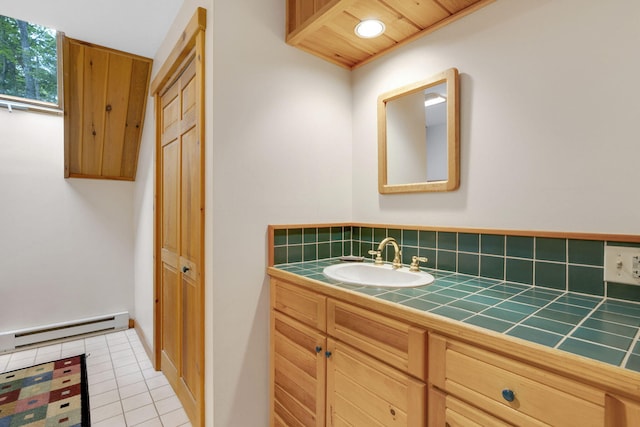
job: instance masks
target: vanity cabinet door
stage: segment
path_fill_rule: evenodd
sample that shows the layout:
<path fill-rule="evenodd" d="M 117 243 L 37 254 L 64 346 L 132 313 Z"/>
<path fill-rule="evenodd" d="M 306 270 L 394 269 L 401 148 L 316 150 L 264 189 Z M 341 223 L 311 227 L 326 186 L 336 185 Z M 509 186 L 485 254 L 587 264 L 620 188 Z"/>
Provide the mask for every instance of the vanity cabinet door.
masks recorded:
<path fill-rule="evenodd" d="M 428 427 L 510 427 L 512 425 L 490 415 L 485 412 L 447 394 L 433 387 L 429 388 L 428 407 Z"/>
<path fill-rule="evenodd" d="M 532 366 L 485 350 L 436 335 L 431 335 L 429 341 L 429 380 L 432 385 L 447 393 L 489 413 L 516 425 L 538 426 L 547 425 L 571 427 L 603 426 L 605 421 L 604 400 L 604 391 Z"/>
<path fill-rule="evenodd" d="M 271 314 L 271 426 L 290 426 L 321 427 L 325 425 L 326 337 L 320 332 L 272 309 Z"/>
<path fill-rule="evenodd" d="M 329 338 L 328 347 L 330 354 L 327 359 L 327 426 L 424 426 L 426 422 L 426 384 L 367 355 L 342 342 Z"/>
<path fill-rule="evenodd" d="M 426 360 L 427 332 L 423 329 L 418 328 L 408 324 L 376 313 L 369 310 L 331 299 L 327 303 L 327 334 L 336 338 L 404 372 L 408 373 L 421 380 L 426 381 Z"/>

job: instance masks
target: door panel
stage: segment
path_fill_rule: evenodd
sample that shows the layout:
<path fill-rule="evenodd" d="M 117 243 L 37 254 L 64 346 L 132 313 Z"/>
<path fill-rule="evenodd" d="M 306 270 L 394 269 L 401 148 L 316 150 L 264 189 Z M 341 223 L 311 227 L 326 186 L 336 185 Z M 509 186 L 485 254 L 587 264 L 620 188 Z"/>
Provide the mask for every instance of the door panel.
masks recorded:
<path fill-rule="evenodd" d="M 179 359 L 179 343 L 177 339 L 178 336 L 177 331 L 180 326 L 180 317 L 178 304 L 179 300 L 178 295 L 178 272 L 171 266 L 163 263 L 162 294 L 163 307 L 162 312 L 162 323 L 163 351 L 166 358 L 171 362 L 174 371 Z"/>
<path fill-rule="evenodd" d="M 198 332 L 201 326 L 198 314 L 199 297 L 198 296 L 198 284 L 187 277 L 183 275 L 182 287 L 183 315 L 182 328 L 182 363 L 181 368 L 183 380 L 189 391 L 195 400 L 199 400 L 199 393 L 198 386 L 201 373 L 197 362 L 199 349 L 197 338 L 200 334 Z"/>
<path fill-rule="evenodd" d="M 199 259 L 201 227 L 200 220 L 201 215 L 200 186 L 200 145 L 197 137 L 196 128 L 192 128 L 182 135 L 182 165 L 181 198 L 181 256 L 197 264 L 201 264 Z"/>
<path fill-rule="evenodd" d="M 179 214 L 177 201 L 179 178 L 179 146 L 175 141 L 162 147 L 161 162 L 163 166 L 162 179 L 163 183 L 162 210 L 162 249 L 177 256 L 178 252 L 178 216 Z M 175 264 L 173 268 L 178 268 Z"/>
<path fill-rule="evenodd" d="M 160 287 L 160 360 L 161 368 L 180 400 L 193 425 L 202 425 L 204 377 L 203 364 L 203 324 L 204 320 L 202 271 L 203 247 L 203 208 L 202 181 L 203 177 L 201 135 L 197 97 L 196 60 L 194 56 L 190 56 L 170 87 L 165 90 L 159 99 L 161 119 L 158 129 L 162 132 L 159 140 L 157 172 L 162 223 L 158 225 L 162 270 Z"/>

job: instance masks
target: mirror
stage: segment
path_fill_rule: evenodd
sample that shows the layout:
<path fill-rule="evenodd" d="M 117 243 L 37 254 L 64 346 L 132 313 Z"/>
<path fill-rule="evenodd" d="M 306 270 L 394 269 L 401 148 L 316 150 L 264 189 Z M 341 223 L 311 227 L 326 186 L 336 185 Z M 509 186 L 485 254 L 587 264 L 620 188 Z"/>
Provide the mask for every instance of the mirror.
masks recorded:
<path fill-rule="evenodd" d="M 379 190 L 380 194 L 420 192 L 453 191 L 459 187 L 459 132 L 458 69 L 452 68 L 430 78 L 383 94 L 378 99 L 378 150 Z"/>

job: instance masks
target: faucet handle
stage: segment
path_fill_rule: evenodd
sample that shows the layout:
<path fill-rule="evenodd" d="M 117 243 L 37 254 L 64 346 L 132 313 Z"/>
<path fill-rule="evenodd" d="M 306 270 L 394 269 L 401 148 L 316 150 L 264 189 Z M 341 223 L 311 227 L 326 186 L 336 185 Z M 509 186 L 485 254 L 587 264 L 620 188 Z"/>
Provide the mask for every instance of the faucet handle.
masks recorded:
<path fill-rule="evenodd" d="M 402 253 L 400 250 L 396 252 L 392 265 L 393 265 L 393 268 L 397 269 L 402 267 L 401 259 L 402 257 Z"/>
<path fill-rule="evenodd" d="M 428 260 L 428 258 L 424 257 L 413 256 L 412 258 L 412 262 L 410 266 L 410 271 L 419 271 L 419 262 L 427 262 Z"/>
<path fill-rule="evenodd" d="M 376 255 L 376 257 L 374 263 L 378 265 L 381 264 L 383 264 L 383 261 L 381 255 L 381 251 L 377 250 L 370 250 L 367 252 L 371 255 Z"/>

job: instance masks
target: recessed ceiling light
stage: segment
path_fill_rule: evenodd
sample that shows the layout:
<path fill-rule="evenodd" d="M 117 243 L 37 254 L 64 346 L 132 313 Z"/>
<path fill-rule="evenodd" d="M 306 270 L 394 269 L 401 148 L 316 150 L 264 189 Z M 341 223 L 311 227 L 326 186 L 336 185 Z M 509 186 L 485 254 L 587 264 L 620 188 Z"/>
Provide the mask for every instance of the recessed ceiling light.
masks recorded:
<path fill-rule="evenodd" d="M 446 97 L 437 93 L 427 93 L 425 96 L 425 101 L 424 103 L 425 107 L 436 105 L 446 101 Z"/>
<path fill-rule="evenodd" d="M 383 34 L 385 30 L 385 26 L 383 22 L 379 20 L 375 19 L 371 19 L 367 20 L 364 20 L 358 23 L 355 28 L 355 32 L 359 37 L 364 38 L 373 38 Z"/>

